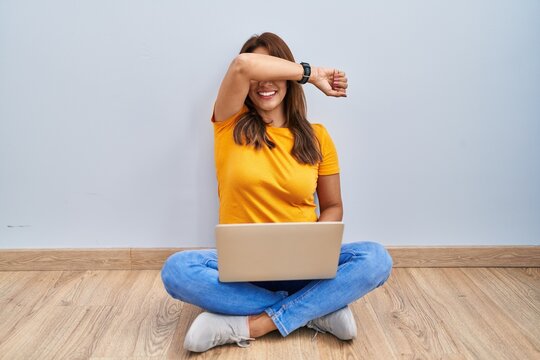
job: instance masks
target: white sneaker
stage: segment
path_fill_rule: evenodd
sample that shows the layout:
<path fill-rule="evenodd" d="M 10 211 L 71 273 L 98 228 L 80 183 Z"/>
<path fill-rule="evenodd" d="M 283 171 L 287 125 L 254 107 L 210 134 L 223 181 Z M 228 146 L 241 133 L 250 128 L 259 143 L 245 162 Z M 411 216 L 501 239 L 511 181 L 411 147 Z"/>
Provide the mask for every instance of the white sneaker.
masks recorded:
<path fill-rule="evenodd" d="M 221 315 L 208 312 L 203 312 L 197 316 L 191 325 L 185 337 L 184 344 L 184 349 L 195 352 L 203 352 L 216 346 L 231 343 L 236 343 L 241 347 L 249 347 L 249 340 L 256 340 L 249 337 L 249 333 L 248 316 L 233 316 Z"/>
<path fill-rule="evenodd" d="M 330 332 L 331 333 L 338 338 L 342 340 L 350 340 L 356 337 L 357 333 L 357 328 L 355 320 L 350 308 L 347 305 L 346 307 L 323 316 L 309 321 L 306 326 L 322 333 Z M 313 338 L 318 334 L 316 332 Z"/>

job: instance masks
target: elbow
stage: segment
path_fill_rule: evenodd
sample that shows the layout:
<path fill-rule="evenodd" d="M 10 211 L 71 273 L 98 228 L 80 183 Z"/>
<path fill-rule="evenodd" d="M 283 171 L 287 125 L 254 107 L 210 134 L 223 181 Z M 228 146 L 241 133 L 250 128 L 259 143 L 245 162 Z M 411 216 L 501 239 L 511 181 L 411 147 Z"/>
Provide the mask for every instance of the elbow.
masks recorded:
<path fill-rule="evenodd" d="M 319 221 L 342 221 L 343 219 L 343 206 L 340 204 L 332 204 L 334 205 L 329 205 L 320 209 L 320 216 Z"/>
<path fill-rule="evenodd" d="M 238 74 L 242 75 L 246 75 L 249 68 L 250 58 L 249 53 L 242 53 L 235 57 L 232 62 L 230 66 L 231 70 Z"/>
<path fill-rule="evenodd" d="M 342 206 L 338 206 L 336 207 L 337 211 L 336 209 L 337 214 L 337 218 L 338 220 L 336 221 L 343 221 L 343 208 Z"/>

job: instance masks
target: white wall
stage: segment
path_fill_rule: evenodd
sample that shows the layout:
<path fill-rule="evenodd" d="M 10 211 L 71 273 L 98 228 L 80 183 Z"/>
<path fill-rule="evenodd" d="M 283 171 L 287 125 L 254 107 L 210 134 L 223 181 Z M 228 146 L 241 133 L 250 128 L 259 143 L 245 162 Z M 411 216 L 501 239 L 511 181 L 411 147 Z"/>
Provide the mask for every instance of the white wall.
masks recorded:
<path fill-rule="evenodd" d="M 310 120 L 325 123 L 336 143 L 341 162 L 346 229 L 345 241 L 372 240 L 388 245 L 429 245 L 540 244 L 540 2 L 533 0 L 386 1 L 330 2 L 315 1 L 229 2 L 201 2 L 130 0 L 72 1 L 0 0 L 0 248 L 157 247 L 213 246 L 218 204 L 213 159 L 213 135 L 209 117 L 222 75 L 244 41 L 252 34 L 271 30 L 286 39 L 298 60 L 345 69 L 351 82 L 347 99 L 328 98 L 310 86 L 306 87 Z"/>

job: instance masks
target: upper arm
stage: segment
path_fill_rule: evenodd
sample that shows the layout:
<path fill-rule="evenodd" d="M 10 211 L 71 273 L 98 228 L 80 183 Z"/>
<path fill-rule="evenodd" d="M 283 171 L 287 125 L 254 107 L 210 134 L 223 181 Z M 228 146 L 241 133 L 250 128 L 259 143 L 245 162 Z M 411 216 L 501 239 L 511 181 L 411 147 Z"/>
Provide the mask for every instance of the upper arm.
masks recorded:
<path fill-rule="evenodd" d="M 249 91 L 250 85 L 250 80 L 245 74 L 244 68 L 247 66 L 245 58 L 242 53 L 232 61 L 225 76 L 222 81 L 215 104 L 214 111 L 214 120 L 218 122 L 225 120 L 241 110 Z"/>
<path fill-rule="evenodd" d="M 329 207 L 336 206 L 342 207 L 341 191 L 340 186 L 340 175 L 338 172 L 337 174 L 327 175 L 322 175 L 318 176 L 317 187 L 317 194 L 319 202 L 320 209 L 321 213 L 322 211 Z"/>

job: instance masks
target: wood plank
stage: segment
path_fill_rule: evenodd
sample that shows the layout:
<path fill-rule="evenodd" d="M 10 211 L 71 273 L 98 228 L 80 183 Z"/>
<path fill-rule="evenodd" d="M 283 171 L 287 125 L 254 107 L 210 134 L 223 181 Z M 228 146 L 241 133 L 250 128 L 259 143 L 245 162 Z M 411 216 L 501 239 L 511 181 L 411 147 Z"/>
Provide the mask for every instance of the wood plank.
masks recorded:
<path fill-rule="evenodd" d="M 108 354 L 116 354 L 120 356 L 134 357 L 141 356 L 159 357 L 164 355 L 172 340 L 172 335 L 175 331 L 181 306 L 180 302 L 171 299 L 164 290 L 159 271 L 142 271 L 132 272 L 138 275 L 133 285 L 129 287 L 129 293 L 124 297 L 119 298 L 114 307 L 116 311 L 112 315 L 112 321 L 93 349 L 92 356 L 97 357 L 104 357 Z M 117 341 L 118 337 L 124 341 Z M 117 276 L 121 277 L 121 272 Z"/>
<path fill-rule="evenodd" d="M 475 323 L 474 319 L 480 309 L 476 311 L 469 306 L 465 306 L 460 300 L 463 296 L 459 285 L 454 287 L 449 283 L 446 271 L 450 269 L 410 269 L 411 274 L 416 281 L 419 288 L 423 289 L 426 300 L 437 313 L 442 324 L 447 324 L 448 327 L 453 330 L 451 334 L 456 344 L 468 354 L 468 358 L 477 359 L 489 359 L 493 358 L 493 351 L 498 350 L 493 348 L 490 342 L 492 339 L 483 335 L 482 324 Z"/>
<path fill-rule="evenodd" d="M 171 255 L 179 251 L 205 248 L 197 247 L 195 248 L 154 248 L 98 249 L 6 249 L 0 250 L 0 271 L 55 270 L 71 270 L 75 271 L 86 270 L 160 270 L 165 260 Z M 393 258 L 395 268 L 406 267 L 540 267 L 540 246 L 415 246 L 405 247 L 387 246 L 389 251 Z"/>
<path fill-rule="evenodd" d="M 11 339 L 19 334 L 25 334 L 22 328 L 28 323 L 34 323 L 41 314 L 41 310 L 48 304 L 44 296 L 55 283 L 61 275 L 61 271 L 53 271 L 49 272 L 38 272 L 12 273 L 7 277 L 13 282 L 14 286 L 4 288 L 6 292 L 3 293 L 0 303 L 0 337 L 0 354 L 3 353 L 2 348 L 8 344 Z"/>
<path fill-rule="evenodd" d="M 165 355 L 166 359 L 187 359 L 191 357 L 191 354 L 183 348 L 184 339 L 189 327 L 196 317 L 203 311 L 201 308 L 176 300 L 170 300 L 178 302 L 181 306 L 178 310 L 177 314 L 178 318 L 174 332 L 172 335 L 172 340 Z M 211 356 L 215 356 L 214 358 L 217 358 L 216 354 L 218 354 L 223 351 L 219 347 L 212 350 L 214 355 L 212 353 L 206 352 L 196 357 L 201 359 L 212 358 Z"/>
<path fill-rule="evenodd" d="M 540 267 L 536 268 L 529 268 L 523 269 L 525 272 L 525 274 L 534 280 L 540 280 Z M 517 273 L 519 273 L 518 271 Z"/>
<path fill-rule="evenodd" d="M 511 295 L 519 298 L 523 301 L 537 313 L 540 313 L 540 268 L 529 268 L 525 269 L 489 269 L 491 274 L 507 284 L 508 288 L 512 289 Z"/>
<path fill-rule="evenodd" d="M 6 272 L 0 275 L 0 358 L 31 359 L 66 358 L 117 359 L 176 359 L 180 358 L 221 359 L 359 359 L 527 359 L 540 358 L 540 337 L 536 324 L 540 323 L 540 269 L 468 268 L 397 268 L 386 283 L 350 305 L 357 320 L 358 338 L 353 341 L 342 342 L 329 334 L 320 334 L 312 341 L 314 331 L 306 328 L 298 329 L 284 339 L 277 331 L 258 339 L 245 349 L 232 344 L 214 348 L 203 354 L 189 353 L 183 349 L 183 341 L 189 326 L 202 309 L 171 298 L 164 290 L 159 270 L 130 271 L 99 271 Z"/>
<path fill-rule="evenodd" d="M 159 356 L 157 357 L 150 356 L 140 357 L 123 357 L 112 356 L 108 357 L 90 357 L 87 359 L 92 360 L 165 360 L 168 358 Z"/>
<path fill-rule="evenodd" d="M 43 271 L 62 270 L 80 270 L 103 269 L 113 270 L 116 269 L 131 269 L 130 248 L 110 248 L 108 249 L 4 249 L 0 250 L 0 271 L 28 271 L 39 270 Z"/>
<path fill-rule="evenodd" d="M 33 271 L 27 271 L 23 272 L 0 272 L 0 309 L 4 306 L 11 302 L 14 302 L 20 305 L 36 300 L 32 298 L 25 297 L 20 293 L 31 284 L 29 283 L 36 281 L 36 278 L 40 278 L 44 273 Z M 54 278 L 60 276 L 61 271 L 54 273 L 49 273 L 49 278 Z M 56 281 L 55 279 L 51 281 Z"/>
<path fill-rule="evenodd" d="M 537 300 L 540 292 L 540 287 L 531 286 L 524 292 L 519 291 L 514 285 L 514 282 L 499 276 L 498 272 L 491 269 L 468 269 L 464 272 L 471 282 L 495 304 L 498 306 L 513 324 L 513 327 L 519 328 L 522 336 L 527 337 L 536 349 L 540 349 L 540 302 Z M 509 272 L 516 272 L 522 269 L 505 269 Z M 535 294 L 532 296 L 527 296 L 531 294 Z"/>
<path fill-rule="evenodd" d="M 378 358 L 383 359 L 391 359 L 395 357 L 390 343 L 385 335 L 385 330 L 379 321 L 377 313 L 370 302 L 370 293 L 349 305 L 355 317 L 358 332 L 357 337 L 351 344 L 354 353 L 361 359 L 374 359 Z M 382 291 L 386 284 L 374 291 Z"/>
<path fill-rule="evenodd" d="M 461 356 L 458 348 L 444 325 L 438 322 L 438 317 L 425 300 L 423 291 L 414 285 L 414 281 L 406 269 L 394 269 L 393 273 L 383 287 L 379 288 L 367 295 L 368 300 L 378 315 L 378 320 L 384 328 L 387 341 L 393 345 L 394 356 L 398 358 L 430 358 L 437 354 L 455 358 Z M 413 292 L 416 296 L 404 296 Z"/>
<path fill-rule="evenodd" d="M 48 305 L 35 312 L 32 315 L 31 321 L 23 321 L 6 336 L 4 338 L 0 346 L 0 352 L 5 359 L 49 359 L 54 358 L 54 353 L 60 350 L 63 344 L 80 321 L 85 312 L 79 308 Z"/>
<path fill-rule="evenodd" d="M 356 347 L 353 345 L 355 341 L 343 341 L 330 334 L 318 334 L 315 340 L 320 355 L 318 358 L 322 360 L 327 359 L 333 359 L 337 360 L 345 358 L 348 359 L 364 359 L 361 353 L 356 351 Z M 309 343 L 309 335 L 304 336 L 304 342 Z M 304 359 L 310 359 L 310 356 L 305 356 Z M 301 330 L 305 331 L 308 329 L 303 329 Z"/>
<path fill-rule="evenodd" d="M 118 306 L 123 304 L 126 298 L 129 298 L 131 290 L 138 279 L 140 275 L 138 272 L 126 270 L 117 270 L 113 271 L 99 270 L 87 271 L 68 271 L 64 272 L 55 287 L 59 288 L 63 288 L 62 294 L 53 301 L 66 306 L 70 305 L 107 306 Z"/>
<path fill-rule="evenodd" d="M 394 261 L 393 267 L 411 267 L 415 268 L 424 267 L 532 267 L 540 267 L 540 246 L 429 246 L 415 246 L 401 247 L 389 246 L 387 248 Z"/>
<path fill-rule="evenodd" d="M 429 294 L 419 287 L 416 280 L 412 274 L 410 268 L 405 268 L 397 279 L 401 286 L 402 290 L 409 294 L 415 294 L 407 297 L 411 307 L 415 309 L 420 323 L 424 324 L 424 329 L 421 329 L 421 335 L 426 338 L 425 345 L 425 354 L 427 357 L 440 356 L 451 359 L 458 358 L 472 358 L 471 354 L 468 353 L 465 348 L 460 348 L 451 335 L 452 331 L 447 324 L 441 322 L 438 313 L 433 308 L 428 298 Z"/>
<path fill-rule="evenodd" d="M 106 327 L 111 310 L 110 306 L 88 307 L 70 306 L 61 299 L 71 290 L 65 276 L 62 272 L 29 272 L 9 273 L 12 274 L 34 275 L 34 279 L 12 297 L 12 303 L 3 307 L 0 331 L 0 354 L 17 354 L 15 358 L 22 358 L 27 359 L 58 358 L 73 357 L 74 352 L 82 356 L 79 358 L 88 358 L 96 336 L 100 336 L 99 331 Z M 84 273 L 79 272 L 77 277 L 70 277 L 78 282 Z M 12 316 L 8 319 L 4 316 L 4 311 Z M 36 337 L 39 341 L 35 342 L 27 339 Z M 19 320 L 14 323 L 10 321 L 12 317 Z M 59 324 L 60 328 L 56 328 L 54 324 Z M 42 294 L 36 297 L 35 293 Z M 3 348 L 10 349 L 4 352 Z"/>
<path fill-rule="evenodd" d="M 405 330 L 404 331 L 401 319 L 410 317 L 409 313 L 413 309 L 409 309 L 405 297 L 406 295 L 401 288 L 397 280 L 404 269 L 393 269 L 392 274 L 383 286 L 374 290 L 366 295 L 365 297 L 368 302 L 377 316 L 377 320 L 385 331 L 383 331 L 392 352 L 392 358 L 400 358 L 405 354 L 415 353 L 414 346 L 409 340 Z"/>
<path fill-rule="evenodd" d="M 536 353 L 531 343 L 518 332 L 508 317 L 485 294 L 480 292 L 468 278 L 461 269 L 432 269 L 432 271 L 418 271 L 421 269 L 407 269 L 414 275 L 419 287 L 425 289 L 426 298 L 438 314 L 442 323 L 448 324 L 454 331 L 452 335 L 455 341 L 475 359 L 483 358 L 496 359 L 526 359 Z M 429 293 L 429 289 L 436 290 Z"/>
<path fill-rule="evenodd" d="M 153 277 L 153 282 L 150 289 L 140 286 L 141 293 L 147 292 L 137 308 L 137 317 L 142 320 L 138 322 L 139 329 L 138 332 L 138 338 L 131 356 L 163 356 L 172 341 L 172 335 L 175 333 L 183 303 L 168 296 L 164 288 L 159 272 L 146 270 L 147 275 Z M 135 284 L 139 287 L 139 283 Z"/>
<path fill-rule="evenodd" d="M 188 248 L 131 248 L 131 269 L 142 270 L 159 270 L 162 268 L 163 264 L 168 257 L 173 254 L 177 252 L 186 250 L 209 249 L 202 247 L 192 247 Z"/>
<path fill-rule="evenodd" d="M 47 321 L 57 323 L 61 325 L 59 328 L 53 329 L 54 333 L 47 337 L 44 341 L 37 344 L 33 344 L 34 348 L 33 356 L 37 359 L 88 359 L 91 355 L 96 345 L 103 335 L 113 318 L 112 316 L 115 310 L 113 306 L 55 306 L 56 309 L 64 308 L 60 316 L 56 316 Z"/>
<path fill-rule="evenodd" d="M 503 308 L 499 307 L 494 300 L 477 286 L 465 275 L 470 269 L 451 269 L 457 272 L 461 272 L 464 276 L 451 276 L 451 281 L 456 282 L 460 281 L 465 284 L 467 298 L 475 308 L 482 308 L 483 311 L 478 315 L 491 325 L 494 331 L 502 340 L 501 344 L 506 347 L 515 357 L 523 359 L 535 353 L 535 357 L 540 358 L 540 342 L 536 339 L 531 338 L 529 332 L 524 332 L 516 325 L 515 320 L 512 315 L 505 312 Z M 538 313 L 534 318 L 535 323 L 540 324 L 540 317 Z M 504 294 L 499 295 L 504 296 Z"/>

